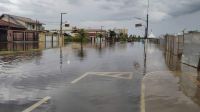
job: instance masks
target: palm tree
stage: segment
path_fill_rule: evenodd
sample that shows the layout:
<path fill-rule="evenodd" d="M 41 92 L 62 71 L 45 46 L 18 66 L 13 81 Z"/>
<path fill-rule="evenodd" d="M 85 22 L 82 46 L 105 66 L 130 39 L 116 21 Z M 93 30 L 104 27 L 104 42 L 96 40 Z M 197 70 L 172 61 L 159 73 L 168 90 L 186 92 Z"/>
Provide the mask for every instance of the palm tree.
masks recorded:
<path fill-rule="evenodd" d="M 82 43 L 83 41 L 84 40 L 82 39 L 87 38 L 87 34 L 85 30 L 84 29 L 80 29 L 79 31 L 78 29 L 78 34 L 81 40 Z"/>
<path fill-rule="evenodd" d="M 110 40 L 113 40 L 113 38 L 116 38 L 116 32 L 111 30 L 109 30 L 109 34 Z"/>

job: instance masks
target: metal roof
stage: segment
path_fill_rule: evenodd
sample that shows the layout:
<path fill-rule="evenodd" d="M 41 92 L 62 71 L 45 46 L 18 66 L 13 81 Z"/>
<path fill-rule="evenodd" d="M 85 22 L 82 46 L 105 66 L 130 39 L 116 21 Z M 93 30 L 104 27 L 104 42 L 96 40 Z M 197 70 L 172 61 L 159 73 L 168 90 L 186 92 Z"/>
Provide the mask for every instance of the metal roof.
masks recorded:
<path fill-rule="evenodd" d="M 0 18 L 1 18 L 5 16 L 10 17 L 10 18 L 19 20 L 29 23 L 37 24 L 35 23 L 39 24 L 43 24 L 41 22 L 34 20 L 33 20 L 29 18 L 18 16 L 6 14 L 2 14 L 2 16 Z"/>
<path fill-rule="evenodd" d="M 6 27 L 10 27 L 8 26 L 15 28 L 21 28 L 25 29 L 25 27 L 23 27 L 23 26 L 11 23 L 5 21 L 0 19 L 0 26 Z"/>

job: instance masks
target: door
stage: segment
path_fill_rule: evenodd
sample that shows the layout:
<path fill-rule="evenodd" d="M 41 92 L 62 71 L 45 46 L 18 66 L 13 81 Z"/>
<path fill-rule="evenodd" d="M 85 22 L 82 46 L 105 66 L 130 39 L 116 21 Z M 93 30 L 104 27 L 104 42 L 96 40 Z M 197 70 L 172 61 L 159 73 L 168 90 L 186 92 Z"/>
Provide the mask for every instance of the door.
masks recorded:
<path fill-rule="evenodd" d="M 7 42 L 7 31 L 5 30 L 0 30 L 0 42 Z"/>

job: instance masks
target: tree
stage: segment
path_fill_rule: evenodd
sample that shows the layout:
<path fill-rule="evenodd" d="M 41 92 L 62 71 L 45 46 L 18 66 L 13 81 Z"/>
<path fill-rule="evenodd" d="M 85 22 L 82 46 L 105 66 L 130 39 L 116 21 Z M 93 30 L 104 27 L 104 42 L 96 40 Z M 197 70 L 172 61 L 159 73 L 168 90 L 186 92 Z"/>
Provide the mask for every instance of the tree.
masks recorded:
<path fill-rule="evenodd" d="M 84 29 L 80 29 L 79 31 L 78 29 L 78 36 L 81 40 L 81 42 L 85 39 L 87 38 L 87 34 L 85 30 Z"/>
<path fill-rule="evenodd" d="M 111 40 L 114 38 L 116 38 L 116 32 L 111 30 L 109 30 L 109 35 Z"/>

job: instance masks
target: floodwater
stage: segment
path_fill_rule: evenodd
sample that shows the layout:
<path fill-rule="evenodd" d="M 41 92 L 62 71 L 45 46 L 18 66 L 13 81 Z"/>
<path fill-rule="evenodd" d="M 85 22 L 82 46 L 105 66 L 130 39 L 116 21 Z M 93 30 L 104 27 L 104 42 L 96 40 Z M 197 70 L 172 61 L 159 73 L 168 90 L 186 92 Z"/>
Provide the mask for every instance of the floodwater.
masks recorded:
<path fill-rule="evenodd" d="M 4 43 L 0 44 L 0 112 L 21 112 L 42 99 L 47 96 L 51 97 L 51 99 L 34 110 L 34 112 L 48 111 L 49 112 L 126 112 L 140 112 L 140 101 L 141 81 L 145 73 L 157 71 L 182 71 L 179 57 L 175 60 L 172 55 L 167 54 L 161 46 L 153 43 L 147 43 L 144 50 L 144 42 L 120 43 L 121 42 L 113 43 L 107 43 L 104 42 L 100 43 L 89 43 L 85 44 L 75 43 L 67 43 L 63 46 L 59 47 L 57 43 Z M 191 72 L 195 74 L 194 70 L 189 67 L 184 66 L 184 70 L 191 70 Z M 198 103 L 198 98 L 189 96 L 194 102 Z M 184 74 L 179 76 L 185 82 L 188 80 L 184 78 Z M 184 92 L 185 93 L 190 91 L 188 86 Z M 195 79 L 190 81 L 195 83 Z M 178 77 L 175 74 L 174 77 Z"/>

